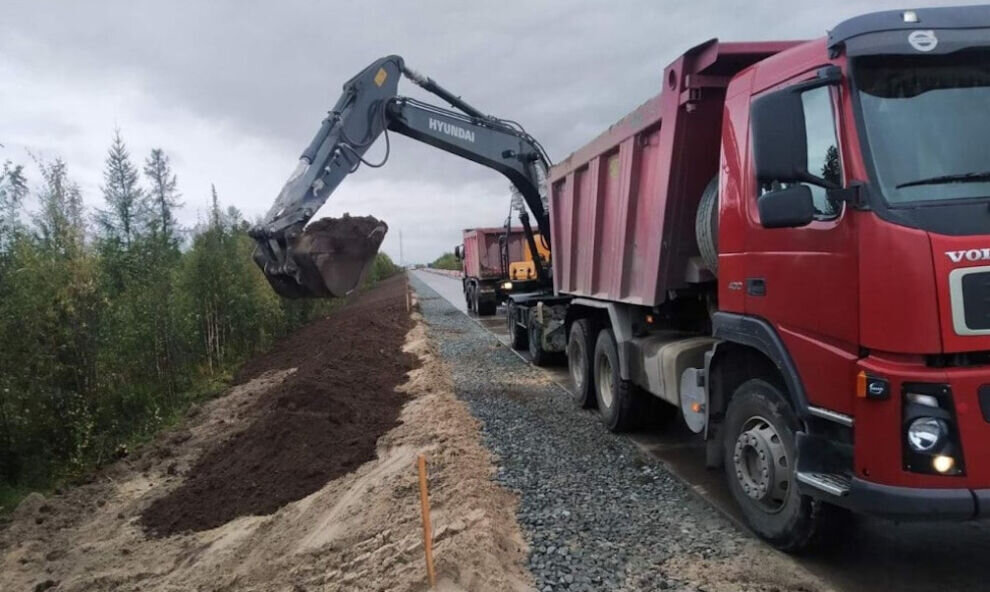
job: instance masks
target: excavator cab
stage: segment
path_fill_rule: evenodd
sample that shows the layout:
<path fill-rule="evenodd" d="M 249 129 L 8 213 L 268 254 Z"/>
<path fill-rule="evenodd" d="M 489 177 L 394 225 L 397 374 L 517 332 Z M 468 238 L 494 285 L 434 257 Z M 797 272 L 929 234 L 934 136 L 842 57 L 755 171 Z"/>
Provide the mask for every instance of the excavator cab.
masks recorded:
<path fill-rule="evenodd" d="M 510 262 L 508 274 L 509 280 L 515 282 L 530 281 L 538 279 L 538 265 L 546 266 L 549 262 L 550 258 L 550 254 L 540 234 L 534 232 L 534 241 L 537 247 L 537 253 L 540 259 L 539 262 L 534 261 L 532 253 L 529 249 L 523 251 L 523 260 Z"/>

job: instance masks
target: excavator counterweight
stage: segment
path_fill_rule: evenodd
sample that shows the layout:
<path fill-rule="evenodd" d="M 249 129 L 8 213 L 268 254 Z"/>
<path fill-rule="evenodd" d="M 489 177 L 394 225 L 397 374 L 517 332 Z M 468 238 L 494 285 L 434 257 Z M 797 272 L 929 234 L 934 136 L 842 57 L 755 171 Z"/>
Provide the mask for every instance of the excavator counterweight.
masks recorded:
<path fill-rule="evenodd" d="M 429 78 L 408 69 L 400 56 L 388 56 L 372 63 L 344 85 L 342 95 L 324 121 L 263 221 L 249 232 L 258 244 L 253 257 L 277 293 L 288 298 L 344 296 L 358 286 L 371 264 L 387 232 L 387 224 L 369 217 L 327 218 L 305 226 L 341 182 L 363 164 L 376 169 L 386 163 L 390 149 L 388 134 L 391 130 L 494 169 L 509 178 L 532 211 L 542 236 L 549 237 L 549 224 L 542 184 L 549 162 L 544 149 L 517 124 L 486 115 Z M 398 80 L 402 75 L 457 108 L 457 112 L 397 95 Z M 385 158 L 379 163 L 369 163 L 363 156 L 380 135 L 386 136 Z M 548 281 L 549 267 L 540 267 L 540 278 Z"/>

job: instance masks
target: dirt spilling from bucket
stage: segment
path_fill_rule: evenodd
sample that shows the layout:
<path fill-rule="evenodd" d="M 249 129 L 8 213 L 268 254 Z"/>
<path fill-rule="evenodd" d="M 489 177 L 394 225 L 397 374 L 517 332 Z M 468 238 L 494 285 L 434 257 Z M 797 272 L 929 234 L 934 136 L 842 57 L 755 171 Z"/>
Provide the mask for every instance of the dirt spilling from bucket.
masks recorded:
<path fill-rule="evenodd" d="M 147 530 L 158 536 L 213 528 L 241 515 L 268 515 L 287 503 L 302 498 L 375 457 L 375 443 L 381 435 L 396 426 L 405 397 L 394 389 L 417 364 L 415 356 L 397 353 L 411 324 L 406 308 L 406 279 L 397 276 L 328 317 L 301 330 L 277 345 L 270 356 L 260 357 L 249 364 L 250 375 L 292 367 L 298 368 L 280 386 L 255 401 L 257 418 L 247 427 L 206 452 L 192 468 L 183 484 L 149 506 L 140 519 Z"/>
<path fill-rule="evenodd" d="M 290 247 L 291 256 L 299 271 L 298 278 L 292 282 L 300 284 L 286 291 L 283 284 L 285 278 L 271 283 L 280 294 L 291 297 L 342 297 L 350 293 L 359 286 L 376 255 L 388 229 L 387 224 L 371 216 L 352 216 L 345 214 L 340 218 L 323 218 L 310 223 L 299 236 L 292 241 Z"/>

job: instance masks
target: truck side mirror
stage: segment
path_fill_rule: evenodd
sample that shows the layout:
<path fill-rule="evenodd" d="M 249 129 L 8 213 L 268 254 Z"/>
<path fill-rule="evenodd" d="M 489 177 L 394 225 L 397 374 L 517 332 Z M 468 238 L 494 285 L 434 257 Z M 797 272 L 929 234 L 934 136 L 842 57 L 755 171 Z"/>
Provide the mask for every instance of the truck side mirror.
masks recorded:
<path fill-rule="evenodd" d="M 771 191 L 759 197 L 757 203 L 761 225 L 766 228 L 788 228 L 804 226 L 814 221 L 815 209 L 811 189 L 805 185 L 798 184 L 784 188 Z"/>
<path fill-rule="evenodd" d="M 458 245 L 454 247 L 454 255 L 456 259 L 461 260 L 463 259 L 463 253 L 462 246 Z"/>
<path fill-rule="evenodd" d="M 803 105 L 799 94 L 787 89 L 765 95 L 754 100 L 751 109 L 753 149 L 757 180 L 761 184 L 777 181 L 783 182 L 803 180 L 807 173 L 807 151 L 806 128 Z"/>
<path fill-rule="evenodd" d="M 753 153 L 758 184 L 777 182 L 810 182 L 817 185 L 828 186 L 828 182 L 808 172 L 806 126 L 802 93 L 823 86 L 838 84 L 841 79 L 841 70 L 835 65 L 820 69 L 816 78 L 766 94 L 754 100 L 751 107 L 751 129 L 753 141 Z"/>

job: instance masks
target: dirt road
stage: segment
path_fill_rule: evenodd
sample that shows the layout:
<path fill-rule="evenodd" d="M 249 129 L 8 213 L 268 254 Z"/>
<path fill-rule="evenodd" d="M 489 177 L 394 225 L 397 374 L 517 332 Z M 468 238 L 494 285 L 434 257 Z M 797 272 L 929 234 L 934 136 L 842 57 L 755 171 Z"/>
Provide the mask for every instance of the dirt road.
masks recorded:
<path fill-rule="evenodd" d="M 419 452 L 428 455 L 437 569 L 443 590 L 523 590 L 532 588 L 524 566 L 526 547 L 515 519 L 516 497 L 491 481 L 495 468 L 490 454 L 481 444 L 477 422 L 454 396 L 448 371 L 432 352 L 416 314 L 408 314 L 405 277 L 396 277 L 355 298 L 345 308 L 290 337 L 271 354 L 246 365 L 242 384 L 194 412 L 183 426 L 163 435 L 135 456 L 103 470 L 92 483 L 49 498 L 33 495 L 18 508 L 11 523 L 0 529 L 0 590 L 423 590 L 426 586 L 415 460 Z"/>

